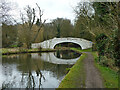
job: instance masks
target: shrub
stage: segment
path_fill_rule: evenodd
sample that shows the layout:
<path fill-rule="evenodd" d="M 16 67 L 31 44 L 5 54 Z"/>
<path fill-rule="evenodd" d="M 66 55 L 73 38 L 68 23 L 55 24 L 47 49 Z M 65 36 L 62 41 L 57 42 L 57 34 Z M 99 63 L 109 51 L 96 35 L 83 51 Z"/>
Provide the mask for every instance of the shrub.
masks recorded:
<path fill-rule="evenodd" d="M 99 60 L 100 62 L 101 56 L 105 56 L 104 55 L 105 50 L 108 37 L 103 33 L 99 35 L 96 37 L 96 48 L 98 52 L 99 58 Z"/>

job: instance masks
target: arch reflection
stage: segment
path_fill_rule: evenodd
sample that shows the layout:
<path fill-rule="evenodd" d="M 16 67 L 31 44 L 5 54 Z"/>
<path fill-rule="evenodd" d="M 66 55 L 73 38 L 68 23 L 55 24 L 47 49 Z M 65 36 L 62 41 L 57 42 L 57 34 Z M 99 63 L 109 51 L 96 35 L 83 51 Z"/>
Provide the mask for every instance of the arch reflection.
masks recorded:
<path fill-rule="evenodd" d="M 37 53 L 32 54 L 32 58 L 36 59 L 40 59 L 47 62 L 57 64 L 67 64 L 71 65 L 76 63 L 76 61 L 80 58 L 80 54 L 73 52 L 71 52 L 77 54 L 74 58 L 70 59 L 72 58 L 67 56 L 70 56 L 67 52 L 66 56 L 62 55 L 64 54 L 62 51 L 62 54 L 60 50 L 59 52 L 55 52 L 45 53 L 41 53 L 41 56 Z M 63 58 L 64 56 L 64 60 Z M 67 54 L 68 54 L 69 55 L 67 55 Z M 73 55 L 74 55 L 74 54 L 73 53 Z M 57 55 L 59 56 L 56 56 Z M 77 57 L 76 58 L 76 56 L 77 56 Z M 62 57 L 62 58 L 61 59 L 61 57 Z M 67 57 L 67 58 L 66 59 L 66 57 Z"/>

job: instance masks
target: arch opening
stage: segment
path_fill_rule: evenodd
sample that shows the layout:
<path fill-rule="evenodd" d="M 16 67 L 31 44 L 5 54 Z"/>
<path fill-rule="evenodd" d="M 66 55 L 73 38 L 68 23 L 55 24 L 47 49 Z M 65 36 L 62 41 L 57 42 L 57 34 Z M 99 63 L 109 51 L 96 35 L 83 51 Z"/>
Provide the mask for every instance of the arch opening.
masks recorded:
<path fill-rule="evenodd" d="M 75 48 L 82 49 L 80 45 L 72 42 L 61 42 L 63 43 L 59 43 L 54 46 L 54 49 L 58 49 L 67 48 Z"/>

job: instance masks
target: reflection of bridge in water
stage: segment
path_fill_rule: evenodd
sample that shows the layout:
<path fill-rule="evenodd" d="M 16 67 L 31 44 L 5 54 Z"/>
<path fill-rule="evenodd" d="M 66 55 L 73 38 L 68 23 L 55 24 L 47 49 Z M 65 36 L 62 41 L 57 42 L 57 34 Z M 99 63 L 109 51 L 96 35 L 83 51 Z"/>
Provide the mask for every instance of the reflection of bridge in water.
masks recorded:
<path fill-rule="evenodd" d="M 30 54 L 32 55 L 31 58 L 36 59 L 40 59 L 47 62 L 57 64 L 70 64 L 71 65 L 76 63 L 76 62 L 80 57 L 80 56 L 76 58 L 72 59 L 65 59 L 57 58 L 54 54 L 54 52 L 50 52 L 52 53 L 41 53 L 40 55 L 37 53 Z"/>

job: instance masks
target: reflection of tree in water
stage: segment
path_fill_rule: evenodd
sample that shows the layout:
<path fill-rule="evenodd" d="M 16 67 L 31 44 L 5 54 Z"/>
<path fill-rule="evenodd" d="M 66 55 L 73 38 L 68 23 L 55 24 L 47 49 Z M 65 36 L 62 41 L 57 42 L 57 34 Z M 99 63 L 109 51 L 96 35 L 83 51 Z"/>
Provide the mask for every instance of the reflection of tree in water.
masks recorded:
<path fill-rule="evenodd" d="M 37 68 L 38 68 L 36 71 L 37 76 L 39 76 L 39 89 L 41 84 L 42 86 L 41 79 L 43 78 L 45 82 L 45 78 L 38 66 L 37 64 Z"/>
<path fill-rule="evenodd" d="M 73 65 L 60 64 L 54 64 L 46 62 L 45 64 L 44 62 L 44 67 L 45 65 L 44 69 L 47 71 L 51 71 L 54 77 L 55 77 L 60 80 L 63 76 L 67 74 L 67 72 L 66 68 L 71 68 L 72 66 Z"/>
<path fill-rule="evenodd" d="M 2 90 L 3 90 L 12 86 L 13 86 L 13 83 L 9 83 L 9 81 L 7 84 L 3 82 L 2 85 Z"/>
<path fill-rule="evenodd" d="M 31 67 L 32 64 L 31 63 L 31 59 L 30 61 L 31 57 L 32 56 L 28 56 L 27 60 L 30 60 L 28 63 L 27 67 L 28 69 L 28 75 L 27 82 L 28 80 L 27 84 L 27 88 L 35 88 L 36 86 L 35 80 L 35 76 L 33 76 L 32 71 L 32 65 Z M 35 69 L 36 75 L 39 79 L 39 89 L 40 87 L 41 85 L 42 87 L 41 79 L 42 81 L 42 77 L 45 82 L 45 78 L 40 69 L 38 66 L 38 62 L 37 64 L 36 59 L 33 63 L 32 61 L 33 64 L 34 62 L 34 66 L 37 68 Z M 28 59 L 28 58 L 29 58 L 29 59 Z"/>
<path fill-rule="evenodd" d="M 45 82 L 45 78 L 41 71 L 40 67 L 38 67 L 38 64 L 41 64 L 37 62 L 39 61 L 33 60 L 31 58 L 31 54 L 20 54 L 18 59 L 17 61 L 15 56 L 14 59 L 12 56 L 10 59 L 10 57 L 6 59 L 5 57 L 3 60 L 3 65 L 7 63 L 12 64 L 16 63 L 17 65 L 18 63 L 18 67 L 17 68 L 21 71 L 22 71 L 21 77 L 22 76 L 20 80 L 21 85 L 25 86 L 26 88 L 33 88 L 37 87 L 35 86 L 38 85 L 35 81 L 35 79 L 36 75 L 39 79 L 39 89 L 42 85 L 41 80 L 43 79 Z M 13 85 L 17 82 L 12 81 L 11 82 L 3 83 L 2 88 L 8 88 L 13 87 Z M 33 75 L 33 69 L 35 71 L 35 75 Z M 25 85 L 26 82 L 26 86 Z"/>
<path fill-rule="evenodd" d="M 58 78 L 64 76 L 66 72 L 66 69 L 64 68 L 69 68 L 73 65 L 67 65 L 59 64 L 55 64 L 47 62 L 45 62 L 42 60 L 39 59 L 41 58 L 35 59 L 34 59 L 28 56 L 29 57 L 23 60 L 22 58 L 21 62 L 22 60 L 21 66 L 17 68 L 20 68 L 18 69 L 22 71 L 25 70 L 25 72 L 28 72 L 30 68 L 31 70 L 32 71 L 38 71 L 36 70 L 45 71 L 43 70 L 48 71 L 54 72 L 52 74 L 56 77 Z M 22 64 L 23 63 L 25 62 L 25 64 Z M 26 67 L 27 65 L 28 69 Z"/>
<path fill-rule="evenodd" d="M 24 81 L 24 76 L 25 76 L 25 77 L 27 81 L 26 89 L 27 88 L 35 88 L 36 86 L 37 85 L 38 85 L 35 81 L 35 77 L 37 77 L 33 75 L 31 71 L 30 70 L 27 76 L 28 76 L 27 78 L 26 75 L 24 75 L 22 72 L 22 75 L 21 82 L 23 86 L 26 81 Z M 39 79 L 39 89 L 42 85 L 41 81 L 43 77 L 44 82 L 45 80 L 45 78 L 41 71 L 39 69 L 35 71 L 37 76 Z M 37 87 L 37 88 L 38 88 L 38 87 Z"/>
<path fill-rule="evenodd" d="M 44 80 L 45 83 L 46 79 L 42 71 L 50 71 L 51 74 L 59 80 L 60 80 L 60 78 L 64 76 L 66 72 L 65 68 L 68 68 L 72 66 L 70 65 L 61 65 L 61 64 L 59 65 L 43 61 L 44 60 L 40 60 L 40 58 L 36 59 L 31 58 L 31 54 L 20 54 L 20 55 L 14 58 L 13 57 L 11 58 L 9 57 L 8 59 L 7 57 L 3 59 L 3 65 L 7 64 L 11 65 L 13 64 L 17 65 L 18 72 L 19 71 L 21 72 L 21 76 L 19 84 L 24 87 L 29 88 L 40 87 L 38 88 L 42 87 L 42 81 Z M 7 85 L 4 87 L 13 87 L 12 84 L 14 84 L 14 82 L 9 82 L 12 83 L 11 85 Z M 36 82 L 38 80 L 40 82 Z M 34 72 L 35 70 L 35 74 Z M 35 79 L 37 78 L 37 80 Z M 7 83 L 9 83 L 8 81 Z"/>
<path fill-rule="evenodd" d="M 71 50 L 56 50 L 58 51 L 54 52 L 54 54 L 57 58 L 66 59 L 72 59 L 76 58 L 80 56 L 80 54 Z"/>
<path fill-rule="evenodd" d="M 36 87 L 36 83 L 35 82 L 34 77 L 31 72 L 32 71 L 29 71 L 29 75 L 28 80 L 27 88 L 35 88 Z M 42 87 L 41 79 L 43 78 L 45 81 L 45 78 L 43 74 L 42 75 L 41 71 L 37 70 L 39 71 L 36 71 L 37 77 L 39 77 L 39 89 L 41 85 Z"/>

